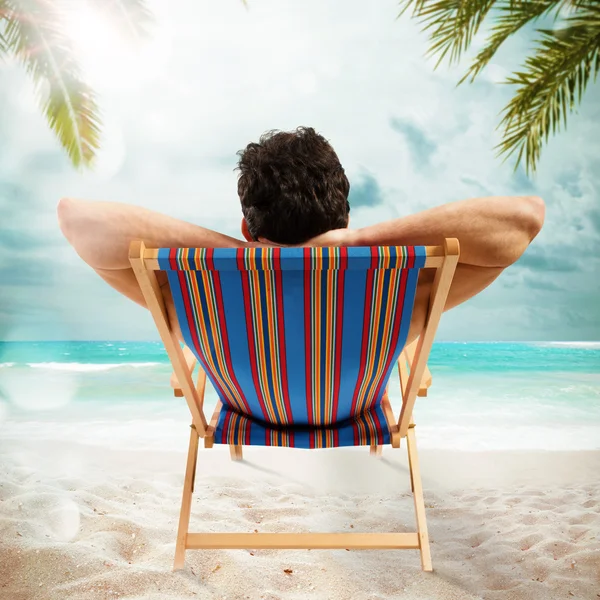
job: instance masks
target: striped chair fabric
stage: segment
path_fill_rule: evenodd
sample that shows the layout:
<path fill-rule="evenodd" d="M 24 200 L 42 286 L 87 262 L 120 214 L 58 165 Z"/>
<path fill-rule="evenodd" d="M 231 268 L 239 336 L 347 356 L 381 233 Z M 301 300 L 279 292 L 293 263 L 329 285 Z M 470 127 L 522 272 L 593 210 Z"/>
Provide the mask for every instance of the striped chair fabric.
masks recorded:
<path fill-rule="evenodd" d="M 215 443 L 227 444 L 266 445 L 314 448 L 390 443 L 390 434 L 381 404 L 390 374 L 405 344 L 412 314 L 419 269 L 425 265 L 425 247 L 410 247 L 159 249 L 158 258 L 160 269 L 166 271 L 184 341 L 195 354 L 223 404 L 215 433 Z"/>

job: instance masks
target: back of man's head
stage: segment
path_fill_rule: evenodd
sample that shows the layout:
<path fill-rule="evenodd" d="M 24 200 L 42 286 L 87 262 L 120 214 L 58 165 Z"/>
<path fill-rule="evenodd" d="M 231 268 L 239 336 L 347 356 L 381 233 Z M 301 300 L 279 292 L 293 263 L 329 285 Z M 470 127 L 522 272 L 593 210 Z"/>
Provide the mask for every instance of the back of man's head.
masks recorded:
<path fill-rule="evenodd" d="M 348 225 L 349 208 L 348 197 L 350 186 L 336 153 L 328 142 L 312 128 L 301 127 L 291 132 L 267 132 L 261 136 L 259 143 L 250 143 L 245 149 L 238 152 L 239 159 L 238 168 L 240 172 L 238 183 L 238 192 L 250 236 L 256 241 L 260 236 L 278 244 L 300 244 L 329 230 L 343 228 Z"/>

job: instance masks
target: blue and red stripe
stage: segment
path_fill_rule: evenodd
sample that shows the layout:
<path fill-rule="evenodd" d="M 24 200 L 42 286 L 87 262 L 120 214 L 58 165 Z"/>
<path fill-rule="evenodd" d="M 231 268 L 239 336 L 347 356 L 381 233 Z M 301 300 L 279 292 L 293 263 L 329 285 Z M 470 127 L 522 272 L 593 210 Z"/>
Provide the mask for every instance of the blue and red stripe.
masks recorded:
<path fill-rule="evenodd" d="M 406 340 L 411 319 L 419 270 L 425 263 L 425 250 L 421 247 L 356 248 L 160 249 L 159 264 L 167 273 L 183 338 L 197 357 L 223 404 L 215 439 L 221 443 L 280 445 L 315 448 L 342 445 L 382 443 L 390 436 L 380 403 L 394 364 Z"/>

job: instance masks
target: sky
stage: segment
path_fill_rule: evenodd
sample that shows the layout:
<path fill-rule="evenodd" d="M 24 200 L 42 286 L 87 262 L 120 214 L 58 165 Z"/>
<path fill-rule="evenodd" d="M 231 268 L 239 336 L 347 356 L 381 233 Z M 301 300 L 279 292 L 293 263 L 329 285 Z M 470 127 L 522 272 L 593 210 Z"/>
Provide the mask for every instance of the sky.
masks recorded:
<path fill-rule="evenodd" d="M 532 179 L 495 156 L 500 114 L 512 91 L 500 81 L 521 62 L 532 41 L 527 32 L 512 40 L 474 84 L 455 85 L 469 63 L 435 69 L 433 60 L 424 58 L 428 39 L 407 15 L 397 21 L 398 1 L 334 0 L 249 0 L 249 10 L 238 0 L 154 0 L 157 25 L 152 41 L 139 50 L 124 49 L 115 32 L 88 14 L 74 15 L 69 25 L 90 79 L 97 89 L 105 125 L 103 147 L 95 172 L 79 172 L 73 169 L 40 114 L 32 84 L 18 64 L 0 65 L 0 340 L 112 340 L 158 339 L 149 313 L 116 293 L 82 262 L 59 232 L 55 204 L 64 196 L 133 203 L 239 237 L 241 215 L 236 190 L 236 152 L 268 130 L 312 126 L 332 143 L 351 181 L 351 226 L 360 227 L 463 198 L 497 195 L 540 195 L 547 203 L 546 225 L 523 257 L 478 297 L 444 315 L 439 329 L 439 340 L 599 340 L 600 332 L 600 84 L 590 88 L 578 113 L 570 117 L 567 132 L 550 139 L 544 150 L 537 175 Z M 484 39 L 476 37 L 474 51 Z"/>

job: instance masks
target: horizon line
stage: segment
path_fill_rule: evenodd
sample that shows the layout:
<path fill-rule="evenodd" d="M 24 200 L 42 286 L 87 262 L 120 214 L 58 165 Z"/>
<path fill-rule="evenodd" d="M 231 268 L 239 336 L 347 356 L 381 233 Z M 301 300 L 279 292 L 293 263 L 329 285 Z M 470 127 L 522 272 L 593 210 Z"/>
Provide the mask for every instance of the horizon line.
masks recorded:
<path fill-rule="evenodd" d="M 127 340 L 119 339 L 63 339 L 41 340 L 0 340 L 0 344 L 19 343 L 126 343 L 152 343 L 163 344 L 162 340 L 140 339 L 141 340 L 131 339 Z M 540 343 L 568 344 L 573 343 L 600 343 L 600 339 L 596 340 L 490 340 L 434 340 L 433 344 L 440 343 L 454 344 L 469 343 L 479 343 L 483 344 L 502 343 L 511 343 L 516 344 L 521 343 L 525 344 Z"/>

